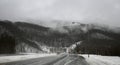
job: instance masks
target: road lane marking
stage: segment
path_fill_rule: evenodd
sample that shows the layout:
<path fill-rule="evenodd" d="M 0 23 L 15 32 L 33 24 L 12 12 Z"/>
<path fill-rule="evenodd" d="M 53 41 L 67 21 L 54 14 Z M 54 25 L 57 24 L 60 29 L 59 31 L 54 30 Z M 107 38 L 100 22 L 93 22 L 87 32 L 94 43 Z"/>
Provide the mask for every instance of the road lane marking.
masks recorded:
<path fill-rule="evenodd" d="M 64 65 L 65 62 L 66 64 L 66 60 L 67 60 L 69 56 L 67 54 L 67 56 L 59 61 L 58 60 L 55 64 L 54 62 L 54 65 L 61 65 L 61 63 Z"/>
<path fill-rule="evenodd" d="M 73 60 L 71 60 L 69 61 L 64 64 L 65 65 L 67 65 L 77 59 L 79 59 L 77 58 Z"/>

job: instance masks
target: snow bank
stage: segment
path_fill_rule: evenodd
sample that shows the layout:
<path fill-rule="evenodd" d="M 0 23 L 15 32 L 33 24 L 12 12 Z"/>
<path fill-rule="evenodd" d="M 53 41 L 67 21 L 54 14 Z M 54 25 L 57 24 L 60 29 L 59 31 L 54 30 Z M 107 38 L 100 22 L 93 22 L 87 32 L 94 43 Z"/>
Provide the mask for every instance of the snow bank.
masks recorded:
<path fill-rule="evenodd" d="M 120 65 L 120 57 L 114 56 L 106 56 L 94 55 L 90 55 L 89 59 L 88 56 L 89 55 L 83 55 L 81 56 L 85 57 L 87 62 L 91 65 Z"/>
<path fill-rule="evenodd" d="M 44 57 L 51 56 L 55 56 L 56 54 L 55 53 L 51 54 L 37 54 L 33 53 L 35 54 L 29 53 L 31 54 L 20 55 L 16 55 L 12 56 L 14 55 L 10 56 L 0 56 L 0 63 L 3 63 L 17 61 L 26 60 L 36 58 Z"/>

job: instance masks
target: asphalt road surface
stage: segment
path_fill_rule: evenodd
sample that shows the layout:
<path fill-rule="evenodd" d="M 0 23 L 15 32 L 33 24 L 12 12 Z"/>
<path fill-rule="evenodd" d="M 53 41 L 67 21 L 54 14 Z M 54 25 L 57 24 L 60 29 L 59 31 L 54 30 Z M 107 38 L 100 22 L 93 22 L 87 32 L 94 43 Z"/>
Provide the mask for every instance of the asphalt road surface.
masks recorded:
<path fill-rule="evenodd" d="M 53 56 L 45 57 L 33 59 L 21 61 L 14 62 L 4 63 L 0 64 L 1 65 L 90 65 L 85 61 L 84 57 L 76 55 L 77 54 L 59 54 L 61 55 Z"/>

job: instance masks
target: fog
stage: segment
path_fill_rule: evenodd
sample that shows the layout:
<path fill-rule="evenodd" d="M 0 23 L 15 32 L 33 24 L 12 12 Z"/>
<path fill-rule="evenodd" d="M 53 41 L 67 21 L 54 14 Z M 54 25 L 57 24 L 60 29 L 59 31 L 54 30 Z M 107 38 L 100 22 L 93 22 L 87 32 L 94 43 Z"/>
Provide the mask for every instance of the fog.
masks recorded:
<path fill-rule="evenodd" d="M 3 20 L 21 21 L 34 22 L 32 23 L 42 24 L 50 26 L 56 26 L 56 23 L 52 21 L 54 20 L 55 22 L 57 19 L 57 22 L 64 21 L 70 22 L 75 21 L 83 23 L 95 23 L 106 24 L 114 26 L 119 26 L 120 24 L 120 0 L 0 0 L 0 19 Z"/>

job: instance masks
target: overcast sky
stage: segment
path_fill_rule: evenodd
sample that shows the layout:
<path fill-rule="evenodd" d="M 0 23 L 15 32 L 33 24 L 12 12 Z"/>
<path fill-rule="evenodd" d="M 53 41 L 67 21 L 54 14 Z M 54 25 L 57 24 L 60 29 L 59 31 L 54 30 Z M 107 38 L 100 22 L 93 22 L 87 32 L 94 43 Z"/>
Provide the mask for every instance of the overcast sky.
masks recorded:
<path fill-rule="evenodd" d="M 52 20 L 52 19 L 54 20 L 77 21 L 86 23 L 90 22 L 94 22 L 112 25 L 115 26 L 115 25 L 118 26 L 120 25 L 120 0 L 0 0 L 0 19 L 6 20 L 14 20 L 12 21 L 19 20 Z M 34 23 L 39 23 L 38 21 Z"/>

